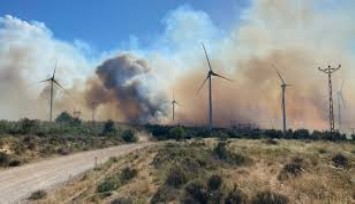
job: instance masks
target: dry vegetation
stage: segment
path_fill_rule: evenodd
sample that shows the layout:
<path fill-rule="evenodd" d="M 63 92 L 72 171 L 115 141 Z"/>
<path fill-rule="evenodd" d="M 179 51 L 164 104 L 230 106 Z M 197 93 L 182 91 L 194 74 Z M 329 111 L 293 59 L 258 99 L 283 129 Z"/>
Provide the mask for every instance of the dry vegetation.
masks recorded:
<path fill-rule="evenodd" d="M 123 157 L 110 159 L 107 163 L 78 177 L 61 187 L 49 192 L 45 198 L 31 202 L 42 203 L 355 203 L 355 172 L 354 168 L 355 156 L 355 144 L 345 142 L 337 143 L 322 141 L 309 142 L 290 140 L 279 140 L 272 141 L 258 140 L 233 139 L 226 141 L 218 141 L 214 139 L 203 139 L 174 143 L 164 143 L 155 147 L 146 148 Z"/>
<path fill-rule="evenodd" d="M 77 152 L 97 149 L 109 147 L 127 143 L 136 142 L 138 138 L 135 130 L 127 126 L 116 124 L 112 121 L 96 123 L 85 122 L 68 117 L 65 121 L 58 121 L 54 123 L 50 123 L 36 120 L 24 119 L 16 122 L 0 121 L 0 169 L 18 166 L 28 162 L 59 155 L 66 155 Z"/>

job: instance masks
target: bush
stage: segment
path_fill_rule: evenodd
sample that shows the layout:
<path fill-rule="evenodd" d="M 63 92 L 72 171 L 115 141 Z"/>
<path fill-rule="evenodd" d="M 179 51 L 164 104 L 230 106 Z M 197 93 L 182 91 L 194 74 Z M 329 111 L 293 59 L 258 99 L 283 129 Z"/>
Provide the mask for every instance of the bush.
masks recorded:
<path fill-rule="evenodd" d="M 29 198 L 27 199 L 32 200 L 39 200 L 45 198 L 47 196 L 47 192 L 42 190 L 38 190 L 38 191 L 33 192 Z"/>
<path fill-rule="evenodd" d="M 208 194 L 205 188 L 205 185 L 199 181 L 195 181 L 190 183 L 186 186 L 185 191 L 187 195 L 186 199 L 187 198 L 192 197 L 188 200 L 191 201 L 191 198 L 195 201 L 199 203 L 207 203 L 208 199 Z M 185 202 L 186 204 L 186 201 Z"/>
<path fill-rule="evenodd" d="M 348 167 L 349 163 L 349 161 L 343 154 L 339 153 L 337 154 L 332 158 L 332 162 L 335 167 Z"/>
<path fill-rule="evenodd" d="M 306 129 L 297 129 L 299 130 L 295 130 L 293 136 L 294 139 L 310 139 L 310 134 L 308 130 Z"/>
<path fill-rule="evenodd" d="M 179 141 L 183 139 L 184 139 L 185 135 L 185 131 L 183 127 L 175 127 L 171 129 L 170 129 L 169 133 L 171 138 L 175 139 L 175 140 Z"/>
<path fill-rule="evenodd" d="M 113 178 L 108 178 L 106 179 L 101 183 L 97 186 L 97 192 L 100 193 L 105 193 L 110 192 L 118 188 L 118 184 L 116 180 Z"/>
<path fill-rule="evenodd" d="M 112 135 L 116 133 L 117 131 L 117 129 L 116 128 L 113 120 L 108 120 L 104 125 L 104 127 L 102 133 L 102 134 L 106 136 L 108 135 Z"/>
<path fill-rule="evenodd" d="M 247 199 L 248 200 L 246 195 L 241 192 L 240 190 L 236 189 L 235 190 L 230 192 L 225 199 L 225 204 L 240 204 L 247 203 Z"/>
<path fill-rule="evenodd" d="M 208 190 L 212 191 L 217 190 L 221 187 L 222 183 L 222 178 L 218 175 L 212 175 L 209 179 L 207 183 L 208 189 Z"/>
<path fill-rule="evenodd" d="M 296 157 L 289 163 L 285 164 L 283 168 L 279 174 L 278 176 L 278 180 L 285 180 L 291 177 L 296 177 L 302 174 L 303 169 L 304 171 L 305 166 L 302 158 L 298 157 Z"/>
<path fill-rule="evenodd" d="M 286 204 L 290 201 L 289 200 L 286 196 L 276 193 L 269 191 L 264 191 L 256 194 L 254 198 L 252 199 L 251 203 L 254 204 Z"/>
<path fill-rule="evenodd" d="M 237 165 L 247 165 L 251 163 L 252 161 L 250 158 L 242 154 L 238 153 L 230 152 L 227 148 L 227 143 L 225 142 L 219 142 L 213 151 L 214 155 L 219 159 L 224 161 L 230 164 Z"/>
<path fill-rule="evenodd" d="M 125 130 L 124 130 L 122 134 L 122 139 L 126 142 L 130 143 L 137 142 L 138 140 L 138 138 L 133 130 L 129 129 Z"/>
<path fill-rule="evenodd" d="M 112 204 L 133 204 L 133 201 L 129 198 L 118 198 L 114 199 L 111 203 Z"/>
<path fill-rule="evenodd" d="M 4 166 L 2 167 L 7 166 L 8 166 L 8 165 L 10 161 L 10 156 L 8 154 L 1 152 L 0 153 L 0 166 Z"/>
<path fill-rule="evenodd" d="M 136 169 L 133 169 L 129 167 L 127 167 L 123 169 L 120 175 L 120 179 L 123 184 L 128 182 L 130 180 L 134 178 L 138 173 Z"/>
<path fill-rule="evenodd" d="M 265 140 L 265 144 L 274 145 L 278 145 L 278 140 L 269 138 Z"/>
<path fill-rule="evenodd" d="M 28 134 L 33 132 L 38 129 L 39 125 L 39 121 L 37 120 L 33 120 L 26 118 L 22 119 L 21 118 L 19 125 L 20 123 L 20 128 L 19 132 L 22 134 Z"/>
<path fill-rule="evenodd" d="M 152 204 L 159 203 L 169 203 L 169 202 L 174 200 L 177 199 L 178 195 L 176 189 L 168 185 L 162 185 L 158 190 L 153 196 L 151 200 L 151 202 Z"/>
<path fill-rule="evenodd" d="M 12 160 L 11 160 L 8 165 L 9 167 L 13 167 L 20 166 L 22 163 L 20 160 L 16 159 Z"/>
<path fill-rule="evenodd" d="M 173 187 L 178 188 L 185 184 L 188 180 L 186 173 L 181 168 L 177 167 L 172 167 L 170 170 L 166 180 L 166 184 Z"/>
<path fill-rule="evenodd" d="M 72 119 L 71 115 L 67 112 L 62 112 L 55 120 L 56 122 L 61 123 L 69 123 L 73 120 Z"/>

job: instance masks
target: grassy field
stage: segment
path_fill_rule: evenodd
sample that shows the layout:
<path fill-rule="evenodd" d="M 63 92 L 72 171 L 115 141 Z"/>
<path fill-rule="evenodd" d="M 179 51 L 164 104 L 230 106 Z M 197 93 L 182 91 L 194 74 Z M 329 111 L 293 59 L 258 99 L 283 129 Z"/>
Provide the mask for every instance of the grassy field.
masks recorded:
<path fill-rule="evenodd" d="M 355 172 L 354 168 L 355 156 L 355 143 L 342 142 L 336 143 L 324 141 L 278 140 L 259 140 L 231 139 L 224 141 L 213 139 L 200 139 L 180 142 L 169 142 L 161 143 L 154 147 L 144 149 L 119 158 L 112 158 L 106 163 L 76 178 L 64 185 L 49 192 L 35 192 L 42 195 L 31 200 L 35 203 L 173 203 L 355 203 Z"/>

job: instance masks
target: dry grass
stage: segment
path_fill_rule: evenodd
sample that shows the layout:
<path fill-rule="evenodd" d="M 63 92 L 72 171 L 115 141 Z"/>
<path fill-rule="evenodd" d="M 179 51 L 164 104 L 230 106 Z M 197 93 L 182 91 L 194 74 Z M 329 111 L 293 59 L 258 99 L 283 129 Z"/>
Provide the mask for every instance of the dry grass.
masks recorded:
<path fill-rule="evenodd" d="M 306 142 L 290 140 L 280 140 L 277 145 L 271 145 L 259 140 L 242 140 L 231 140 L 228 146 L 232 152 L 241 152 L 254 160 L 253 164 L 245 166 L 222 165 L 215 169 L 209 169 L 200 179 L 206 178 L 208 175 L 217 174 L 222 176 L 225 194 L 236 188 L 245 194 L 250 201 L 258 192 L 267 191 L 275 192 L 287 197 L 291 203 L 355 203 L 355 172 L 354 168 L 355 156 L 355 145 L 350 143 L 336 143 L 319 141 L 315 142 Z M 164 183 L 172 163 L 165 165 L 160 168 L 155 168 L 152 162 L 160 149 L 167 148 L 166 144 L 153 148 L 149 148 L 118 158 L 117 162 L 107 162 L 96 171 L 93 170 L 48 193 L 47 198 L 34 203 L 109 203 L 116 198 L 129 198 L 134 203 L 149 203 L 151 198 Z M 138 176 L 113 192 L 111 196 L 104 198 L 96 192 L 97 185 L 105 178 L 118 172 L 128 165 L 138 170 Z M 278 176 L 284 165 L 292 161 L 295 157 L 303 159 L 304 167 L 300 175 L 279 181 Z M 350 160 L 350 168 L 337 168 L 332 165 L 331 158 L 338 153 L 342 153 Z M 192 141 L 183 142 L 181 147 L 200 145 L 212 149 L 218 141 L 211 139 L 196 142 Z M 183 189 L 175 192 L 183 197 Z M 179 203 L 178 200 L 172 203 Z"/>

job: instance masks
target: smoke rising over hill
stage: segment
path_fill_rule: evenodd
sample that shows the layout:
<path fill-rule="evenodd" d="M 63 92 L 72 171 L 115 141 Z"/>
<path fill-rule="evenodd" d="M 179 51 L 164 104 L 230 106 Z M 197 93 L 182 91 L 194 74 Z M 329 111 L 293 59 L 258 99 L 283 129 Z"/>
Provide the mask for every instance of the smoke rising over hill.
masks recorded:
<path fill-rule="evenodd" d="M 146 122 L 156 117 L 160 114 L 164 113 L 164 98 L 159 99 L 155 98 L 154 100 L 149 97 L 149 91 L 145 90 L 144 84 L 144 80 L 151 77 L 151 69 L 145 60 L 137 58 L 129 54 L 121 54 L 116 57 L 107 60 L 97 67 L 96 73 L 99 83 L 95 83 L 87 92 L 87 98 L 95 101 L 96 105 L 105 105 L 105 103 L 114 103 L 125 121 L 137 123 L 140 122 Z M 103 97 L 101 92 L 105 93 Z"/>

